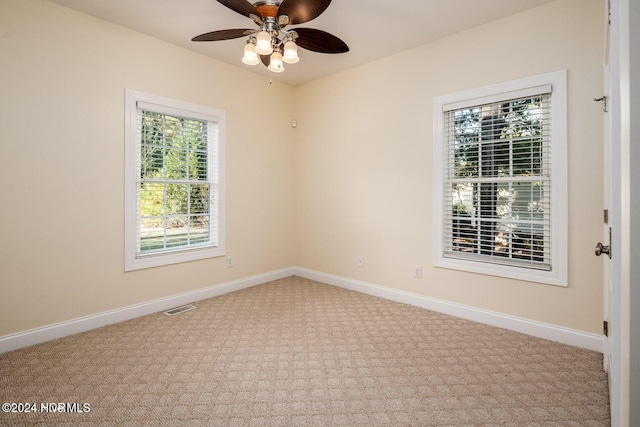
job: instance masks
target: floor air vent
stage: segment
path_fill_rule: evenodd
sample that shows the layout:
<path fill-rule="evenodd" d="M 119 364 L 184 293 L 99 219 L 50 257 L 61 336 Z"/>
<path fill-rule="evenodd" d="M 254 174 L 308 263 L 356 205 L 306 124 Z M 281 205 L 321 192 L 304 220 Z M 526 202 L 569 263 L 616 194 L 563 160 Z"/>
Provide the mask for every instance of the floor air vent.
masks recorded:
<path fill-rule="evenodd" d="M 197 307 L 191 304 L 187 304 L 187 305 L 182 306 L 170 309 L 171 310 L 164 311 L 164 314 L 171 316 L 187 311 L 192 310 L 196 308 Z"/>

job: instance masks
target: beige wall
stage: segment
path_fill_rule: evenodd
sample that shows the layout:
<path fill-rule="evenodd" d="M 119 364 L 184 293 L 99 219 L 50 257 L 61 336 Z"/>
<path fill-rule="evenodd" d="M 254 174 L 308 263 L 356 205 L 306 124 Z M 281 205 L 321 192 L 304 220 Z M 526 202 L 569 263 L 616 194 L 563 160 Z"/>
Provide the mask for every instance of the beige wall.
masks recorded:
<path fill-rule="evenodd" d="M 600 0 L 563 0 L 296 88 L 277 84 L 243 70 L 41 0 L 3 0 L 0 4 L 0 183 L 0 293 L 0 336 L 296 265 L 319 271 L 590 332 L 600 333 L 602 317 L 601 265 L 593 256 L 593 246 L 601 237 L 602 174 L 600 141 L 602 113 L 592 98 L 602 93 L 603 18 Z M 566 68 L 569 74 L 569 130 L 570 254 L 569 287 L 561 288 L 432 268 L 431 132 L 433 96 Z M 229 269 L 221 258 L 124 273 L 123 244 L 124 88 L 130 88 L 227 110 L 227 254 L 234 257 L 235 267 Z M 423 266 L 423 279 L 412 279 L 414 264 Z M 274 111 L 263 113 L 261 105 L 279 105 Z M 364 256 L 365 266 L 357 268 L 356 256 Z M 291 117 L 299 120 L 296 130 L 289 127 Z"/>
<path fill-rule="evenodd" d="M 292 265 L 292 151 L 293 132 L 289 125 L 293 103 L 293 88 L 269 82 L 265 78 L 108 23 L 43 0 L 4 0 L 0 1 L 0 211 L 0 336 L 271 271 Z M 124 105 L 125 87 L 227 110 L 227 253 L 234 257 L 235 266 L 227 269 L 224 257 L 132 272 L 124 273 Z M 263 111 L 263 105 L 279 105 L 277 111 Z"/>
<path fill-rule="evenodd" d="M 297 234 L 297 265 L 319 271 L 593 333 L 602 332 L 602 265 L 592 252 L 602 233 L 602 111 L 591 99 L 602 94 L 603 8 L 600 0 L 562 0 L 296 88 L 297 141 L 295 154 L 298 197 L 296 201 Z M 432 127 L 432 100 L 434 96 L 559 70 L 568 69 L 569 235 L 569 286 L 565 288 L 453 271 L 432 267 Z M 413 279 L 413 265 L 423 266 L 423 279 Z M 364 256 L 364 267 L 357 267 L 356 257 Z"/>

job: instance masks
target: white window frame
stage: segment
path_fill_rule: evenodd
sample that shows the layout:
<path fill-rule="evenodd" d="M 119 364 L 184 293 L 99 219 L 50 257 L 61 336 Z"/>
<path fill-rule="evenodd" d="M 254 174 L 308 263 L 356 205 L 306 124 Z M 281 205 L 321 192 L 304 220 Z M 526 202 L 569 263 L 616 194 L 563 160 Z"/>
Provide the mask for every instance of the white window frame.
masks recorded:
<path fill-rule="evenodd" d="M 560 286 L 568 286 L 568 224 L 567 131 L 567 90 L 566 86 L 567 74 L 566 69 L 555 72 L 435 97 L 433 101 L 434 130 L 433 141 L 433 219 L 433 263 L 437 267 Z M 551 184 L 552 188 L 550 221 L 551 227 L 551 270 L 547 271 L 523 266 L 512 266 L 486 263 L 473 260 L 444 257 L 444 199 L 445 195 L 443 169 L 445 158 L 444 111 L 459 108 L 509 100 L 548 84 L 551 88 Z"/>
<path fill-rule="evenodd" d="M 225 256 L 225 161 L 226 115 L 225 111 L 133 90 L 126 88 L 125 95 L 125 271 L 130 271 L 221 256 Z M 217 223 L 212 225 L 215 229 L 217 237 L 216 244 L 160 251 L 147 254 L 138 254 L 138 227 L 138 184 L 140 172 L 139 146 L 140 142 L 137 128 L 139 103 L 157 108 L 158 112 L 214 122 L 218 128 L 218 143 L 208 149 L 217 149 L 217 153 L 210 157 L 217 159 L 217 165 L 209 165 L 209 174 L 213 170 L 217 171 L 217 176 L 210 176 L 209 180 L 217 185 L 217 203 L 218 213 L 211 218 L 217 218 Z"/>

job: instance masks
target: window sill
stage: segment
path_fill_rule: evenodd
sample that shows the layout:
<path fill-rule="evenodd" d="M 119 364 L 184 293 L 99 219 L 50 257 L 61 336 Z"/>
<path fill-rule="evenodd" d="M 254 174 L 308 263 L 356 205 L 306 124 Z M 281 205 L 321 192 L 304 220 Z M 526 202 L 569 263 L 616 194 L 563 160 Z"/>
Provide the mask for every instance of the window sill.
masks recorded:
<path fill-rule="evenodd" d="M 224 248 L 214 246 L 208 247 L 185 249 L 139 256 L 132 254 L 127 254 L 125 262 L 125 271 L 131 271 L 174 264 L 224 256 L 225 254 Z"/>
<path fill-rule="evenodd" d="M 532 268 L 508 266 L 477 261 L 448 258 L 440 256 L 434 260 L 434 267 L 445 268 L 473 273 L 493 276 L 520 280 L 525 281 L 567 287 L 567 280 L 566 273 L 559 271 L 553 271 L 537 270 Z"/>

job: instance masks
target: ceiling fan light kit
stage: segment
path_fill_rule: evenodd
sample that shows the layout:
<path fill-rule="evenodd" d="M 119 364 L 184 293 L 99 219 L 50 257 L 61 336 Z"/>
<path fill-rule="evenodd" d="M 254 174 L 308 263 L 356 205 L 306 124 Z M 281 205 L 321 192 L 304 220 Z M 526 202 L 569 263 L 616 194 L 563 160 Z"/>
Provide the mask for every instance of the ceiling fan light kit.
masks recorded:
<path fill-rule="evenodd" d="M 298 47 L 320 53 L 330 54 L 345 53 L 349 51 L 348 46 L 337 37 L 324 31 L 311 28 L 299 28 L 284 30 L 286 26 L 304 23 L 316 18 L 329 6 L 331 0 L 263 0 L 252 4 L 245 0 L 216 0 L 221 4 L 251 19 L 258 25 L 259 29 L 238 29 L 220 30 L 207 33 L 194 37 L 191 41 L 213 41 L 226 40 L 249 36 L 244 48 L 242 62 L 248 65 L 255 65 L 261 62 L 272 72 L 279 73 L 284 71 L 284 63 L 293 64 L 299 62 Z"/>
<path fill-rule="evenodd" d="M 247 42 L 244 48 L 244 54 L 242 60 L 244 64 L 251 65 L 257 65 L 260 61 L 258 54 L 256 51 L 256 44 L 254 38 L 250 38 Z"/>
<path fill-rule="evenodd" d="M 270 58 L 270 63 L 268 67 L 269 70 L 276 73 L 279 73 L 284 71 L 283 57 L 279 50 L 275 50 L 272 54 Z"/>
<path fill-rule="evenodd" d="M 273 52 L 273 48 L 274 42 L 273 44 L 272 36 L 269 32 L 265 31 L 261 31 L 257 34 L 256 41 L 255 52 L 261 55 L 269 55 Z"/>
<path fill-rule="evenodd" d="M 298 48 L 293 40 L 290 40 L 285 43 L 284 48 L 284 52 L 283 59 L 285 63 L 292 64 L 298 63 L 300 59 L 298 55 Z"/>

